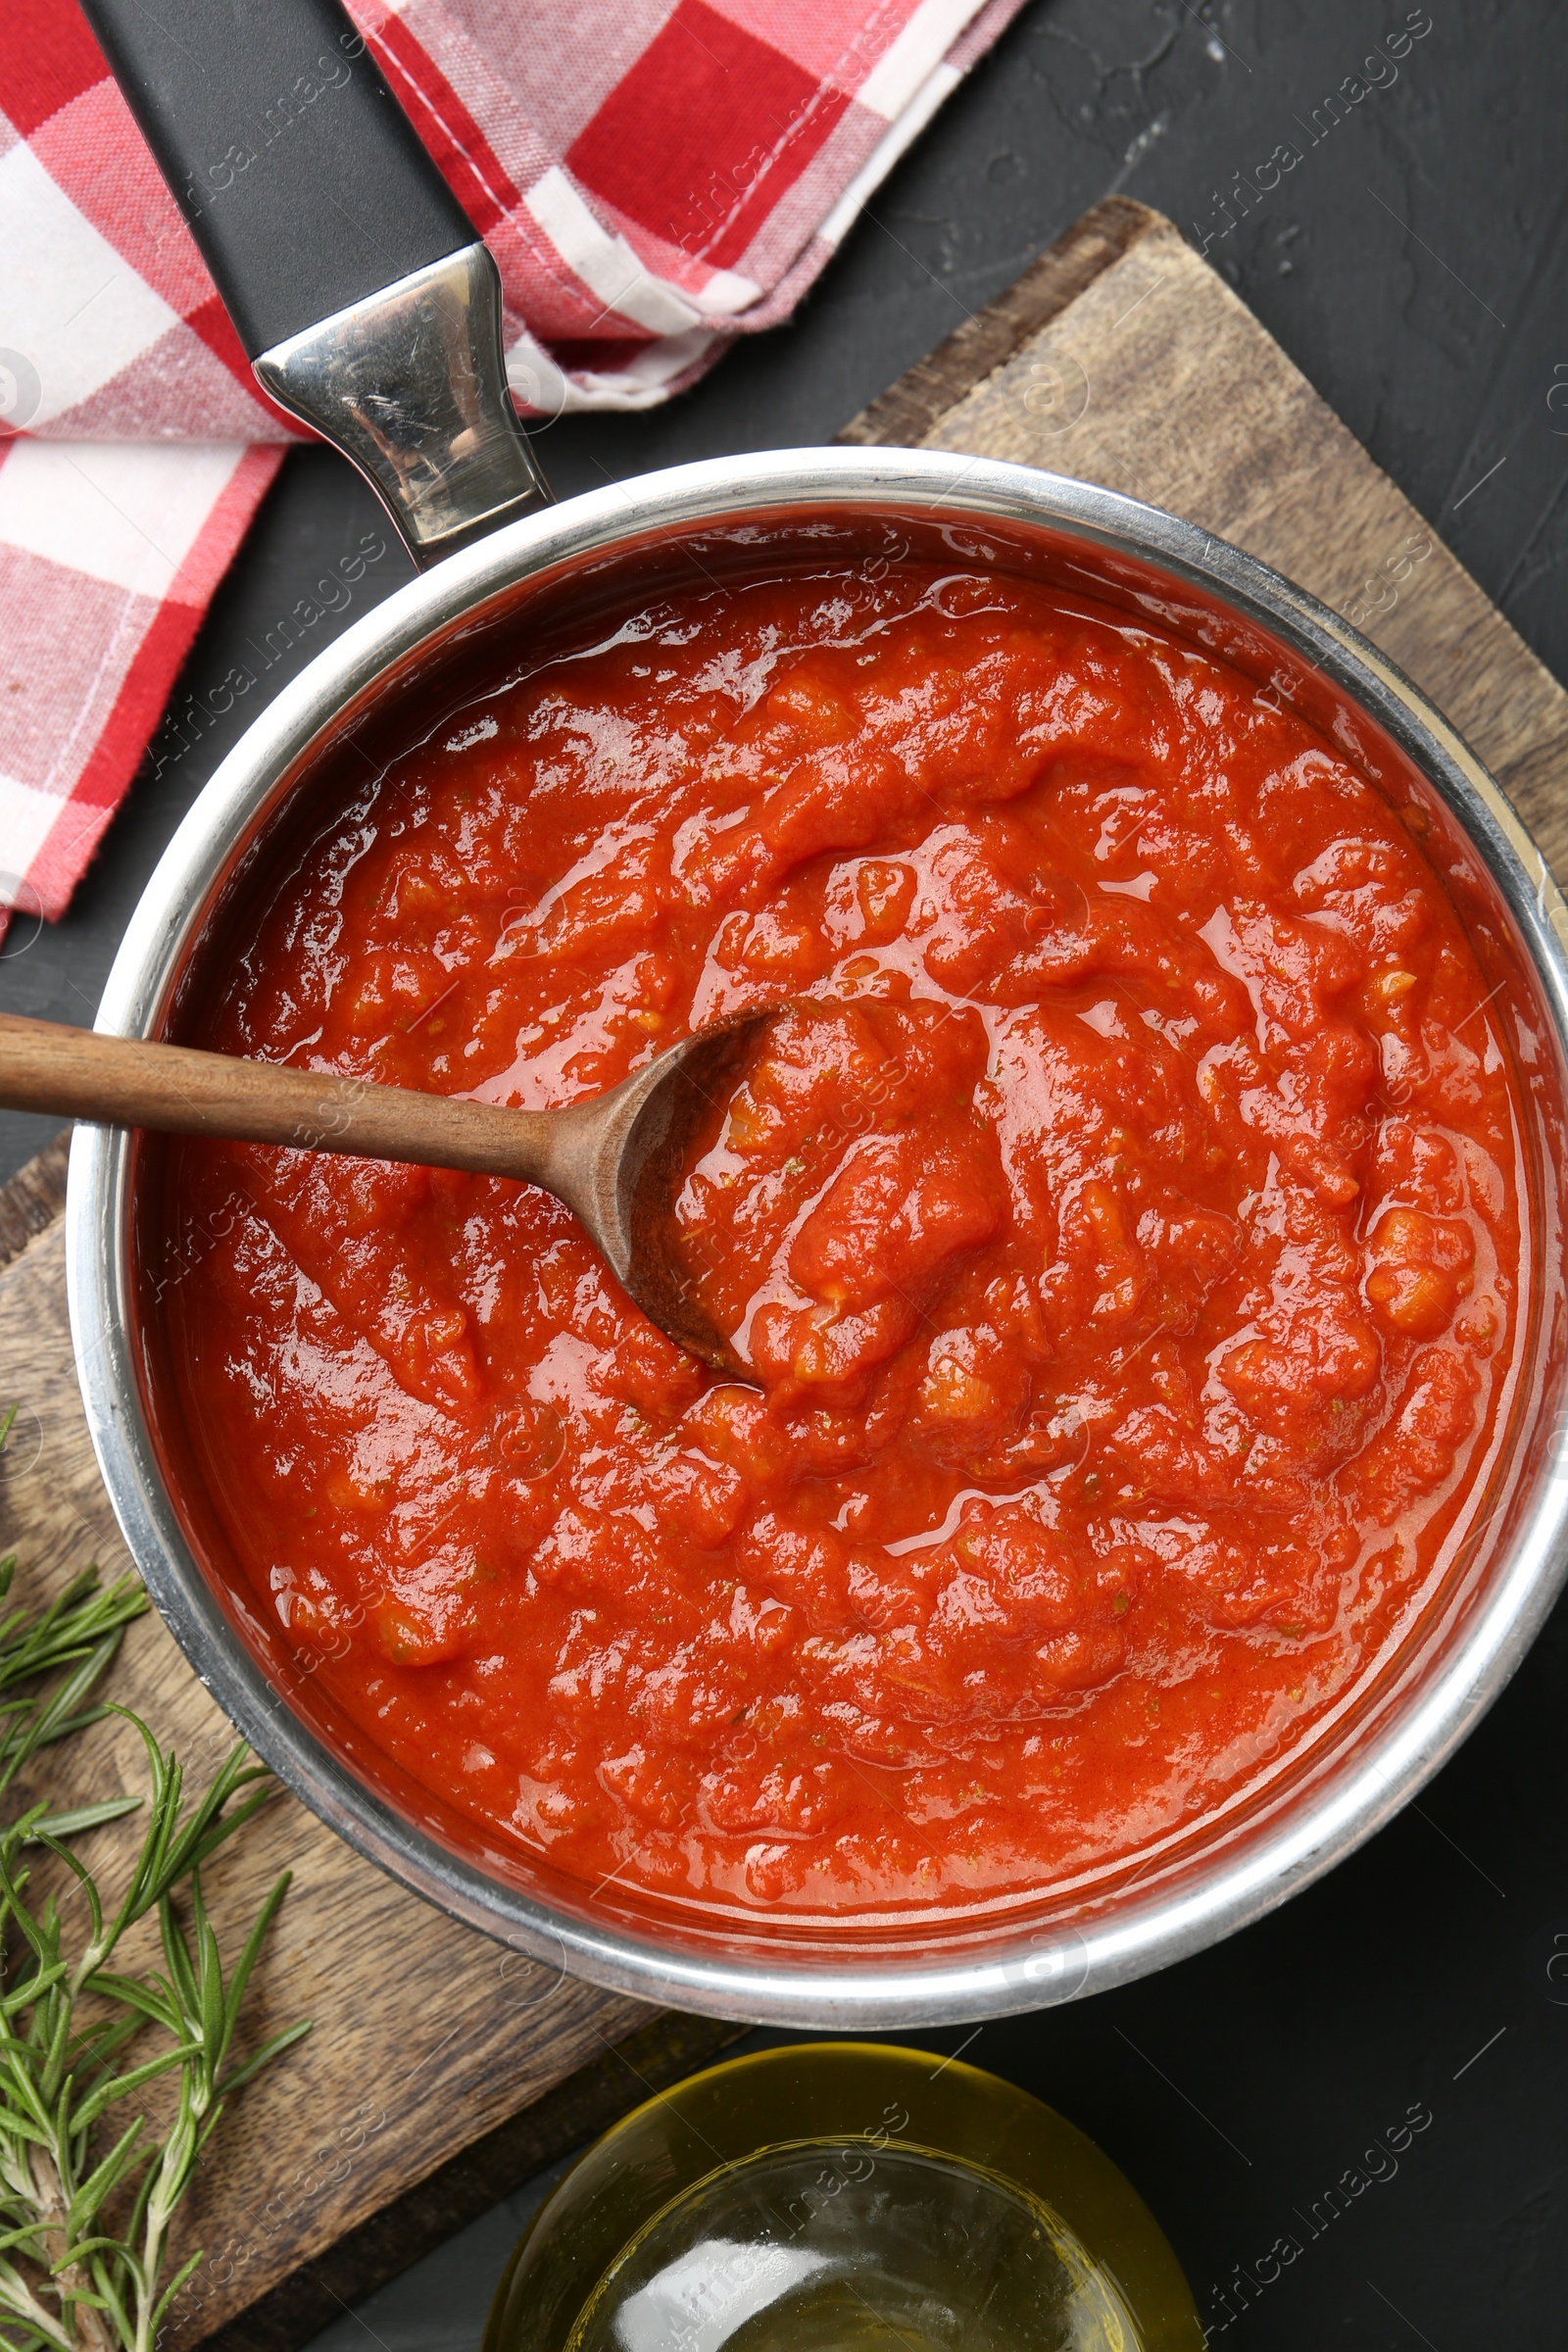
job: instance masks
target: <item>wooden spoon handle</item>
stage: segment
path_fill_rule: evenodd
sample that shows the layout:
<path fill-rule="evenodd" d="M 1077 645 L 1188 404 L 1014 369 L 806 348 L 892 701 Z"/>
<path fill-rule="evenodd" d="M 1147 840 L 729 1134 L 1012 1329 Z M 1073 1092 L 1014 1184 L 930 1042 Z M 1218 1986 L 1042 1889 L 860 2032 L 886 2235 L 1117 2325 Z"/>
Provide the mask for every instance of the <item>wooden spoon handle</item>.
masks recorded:
<path fill-rule="evenodd" d="M 284 1067 L 169 1045 L 120 1038 L 50 1022 L 0 1014 L 0 1104 L 102 1123 L 270 1144 L 545 1182 L 545 1165 L 557 1139 L 557 1114 L 479 1104 L 417 1091 Z"/>

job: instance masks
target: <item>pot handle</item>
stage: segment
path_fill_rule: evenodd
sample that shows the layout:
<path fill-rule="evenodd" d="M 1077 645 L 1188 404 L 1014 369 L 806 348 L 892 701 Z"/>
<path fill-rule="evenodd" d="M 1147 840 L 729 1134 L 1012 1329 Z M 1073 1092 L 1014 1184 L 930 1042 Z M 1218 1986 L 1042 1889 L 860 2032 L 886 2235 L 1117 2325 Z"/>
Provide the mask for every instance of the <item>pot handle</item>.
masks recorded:
<path fill-rule="evenodd" d="M 345 454 L 375 487 L 421 568 L 502 523 L 548 504 L 550 497 L 505 385 L 500 276 L 338 0 L 166 0 L 154 11 L 137 0 L 81 0 L 85 13 L 209 268 L 265 391 Z"/>

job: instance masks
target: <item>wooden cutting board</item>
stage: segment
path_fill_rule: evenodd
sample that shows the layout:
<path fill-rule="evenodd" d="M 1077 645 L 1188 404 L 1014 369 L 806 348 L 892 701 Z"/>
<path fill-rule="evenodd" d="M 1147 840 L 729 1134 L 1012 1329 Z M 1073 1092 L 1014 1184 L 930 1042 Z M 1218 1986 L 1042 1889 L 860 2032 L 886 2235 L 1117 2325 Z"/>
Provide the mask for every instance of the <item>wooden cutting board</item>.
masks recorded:
<path fill-rule="evenodd" d="M 164 2352 L 182 2352 L 219 2331 L 228 2352 L 288 2352 L 340 2310 L 642 2096 L 714 2053 L 738 2030 L 649 2011 L 569 1981 L 556 1982 L 407 1895 L 342 1845 L 291 1799 L 281 1797 L 210 1876 L 219 1919 L 251 1910 L 279 1867 L 296 1874 L 249 2012 L 258 2036 L 303 2014 L 316 2019 L 314 2035 L 238 2100 L 222 2125 L 182 2230 L 210 2259 L 173 2314 Z M 1119 197 L 1091 212 L 1011 288 L 844 430 L 845 441 L 930 446 L 1037 464 L 1167 506 L 1272 564 L 1360 624 L 1456 720 L 1568 880 L 1568 698 L 1229 289 L 1164 219 Z M 63 1152 L 54 1147 L 0 1195 L 0 1411 L 15 1398 L 23 1410 L 0 1466 L 0 1544 L 20 1554 L 19 1592 L 36 1597 L 92 1558 L 112 1575 L 127 1564 L 92 1461 L 71 1360 L 64 1295 Z M 210 1769 L 226 1747 L 226 1728 L 157 1619 L 130 1629 L 114 1687 L 197 1767 Z M 70 1764 L 99 1793 L 142 1785 L 134 1737 L 117 1723 L 89 1733 Z M 113 1873 L 119 1827 L 99 1834 L 94 1865 Z"/>

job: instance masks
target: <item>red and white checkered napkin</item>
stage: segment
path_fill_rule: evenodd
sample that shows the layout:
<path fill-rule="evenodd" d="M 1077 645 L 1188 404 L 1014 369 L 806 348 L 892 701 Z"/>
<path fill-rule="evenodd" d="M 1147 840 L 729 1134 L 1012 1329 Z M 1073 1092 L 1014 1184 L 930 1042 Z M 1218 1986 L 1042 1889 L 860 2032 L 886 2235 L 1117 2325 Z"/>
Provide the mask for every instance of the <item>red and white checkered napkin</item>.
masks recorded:
<path fill-rule="evenodd" d="M 510 377 L 519 405 L 537 411 L 644 408 L 691 383 L 733 336 L 786 318 L 879 181 L 1022 0 L 349 0 L 383 71 L 498 263 L 505 291 Z M 73 0 L 9 0 L 0 40 L 0 906 L 60 913 L 137 765 L 197 625 L 293 432 L 264 400 L 199 257 Z"/>

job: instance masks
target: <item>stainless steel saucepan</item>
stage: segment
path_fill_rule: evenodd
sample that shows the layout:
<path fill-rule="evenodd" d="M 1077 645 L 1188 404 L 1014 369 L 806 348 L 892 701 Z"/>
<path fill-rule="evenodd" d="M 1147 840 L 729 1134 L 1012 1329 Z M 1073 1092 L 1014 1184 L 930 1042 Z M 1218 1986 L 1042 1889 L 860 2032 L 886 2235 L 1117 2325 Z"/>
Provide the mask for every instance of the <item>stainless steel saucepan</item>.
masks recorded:
<path fill-rule="evenodd" d="M 810 450 L 696 464 L 552 506 L 504 388 L 497 272 L 393 103 L 348 19 L 325 0 L 89 0 L 89 12 L 270 392 L 351 457 L 384 499 L 422 572 L 315 659 L 246 732 L 187 815 L 147 888 L 110 976 L 97 1025 L 123 1035 L 180 1038 L 186 1010 L 250 920 L 279 857 L 347 808 L 379 745 L 415 740 L 485 671 L 700 577 L 743 580 L 805 562 L 940 559 L 1085 591 L 1233 661 L 1325 729 L 1391 799 L 1426 808 L 1431 848 L 1494 989 L 1529 1115 L 1519 1179 L 1534 1270 L 1513 1388 L 1436 1592 L 1397 1642 L 1298 1747 L 1287 1748 L 1213 1815 L 1124 1862 L 982 1911 L 908 1914 L 868 1924 L 679 1908 L 616 1883 L 595 1890 L 473 1827 L 370 1748 L 242 1593 L 167 1377 L 158 1305 L 160 1140 L 83 1127 L 73 1146 L 68 1217 L 72 1319 L 80 1377 L 102 1474 L 132 1555 L 187 1656 L 243 1734 L 301 1798 L 362 1852 L 436 1903 L 556 1970 L 700 2012 L 850 2031 L 982 2017 L 1097 1991 L 1194 1952 L 1277 1905 L 1373 1834 L 1437 1770 L 1501 1689 L 1545 1615 L 1568 1563 L 1568 1451 L 1552 1441 L 1563 1416 L 1563 1345 L 1551 1313 L 1560 1283 L 1568 1020 L 1568 908 L 1493 779 L 1445 720 L 1368 642 L 1279 575 L 1178 518 L 1073 481 L 1011 466 L 899 450 Z"/>

